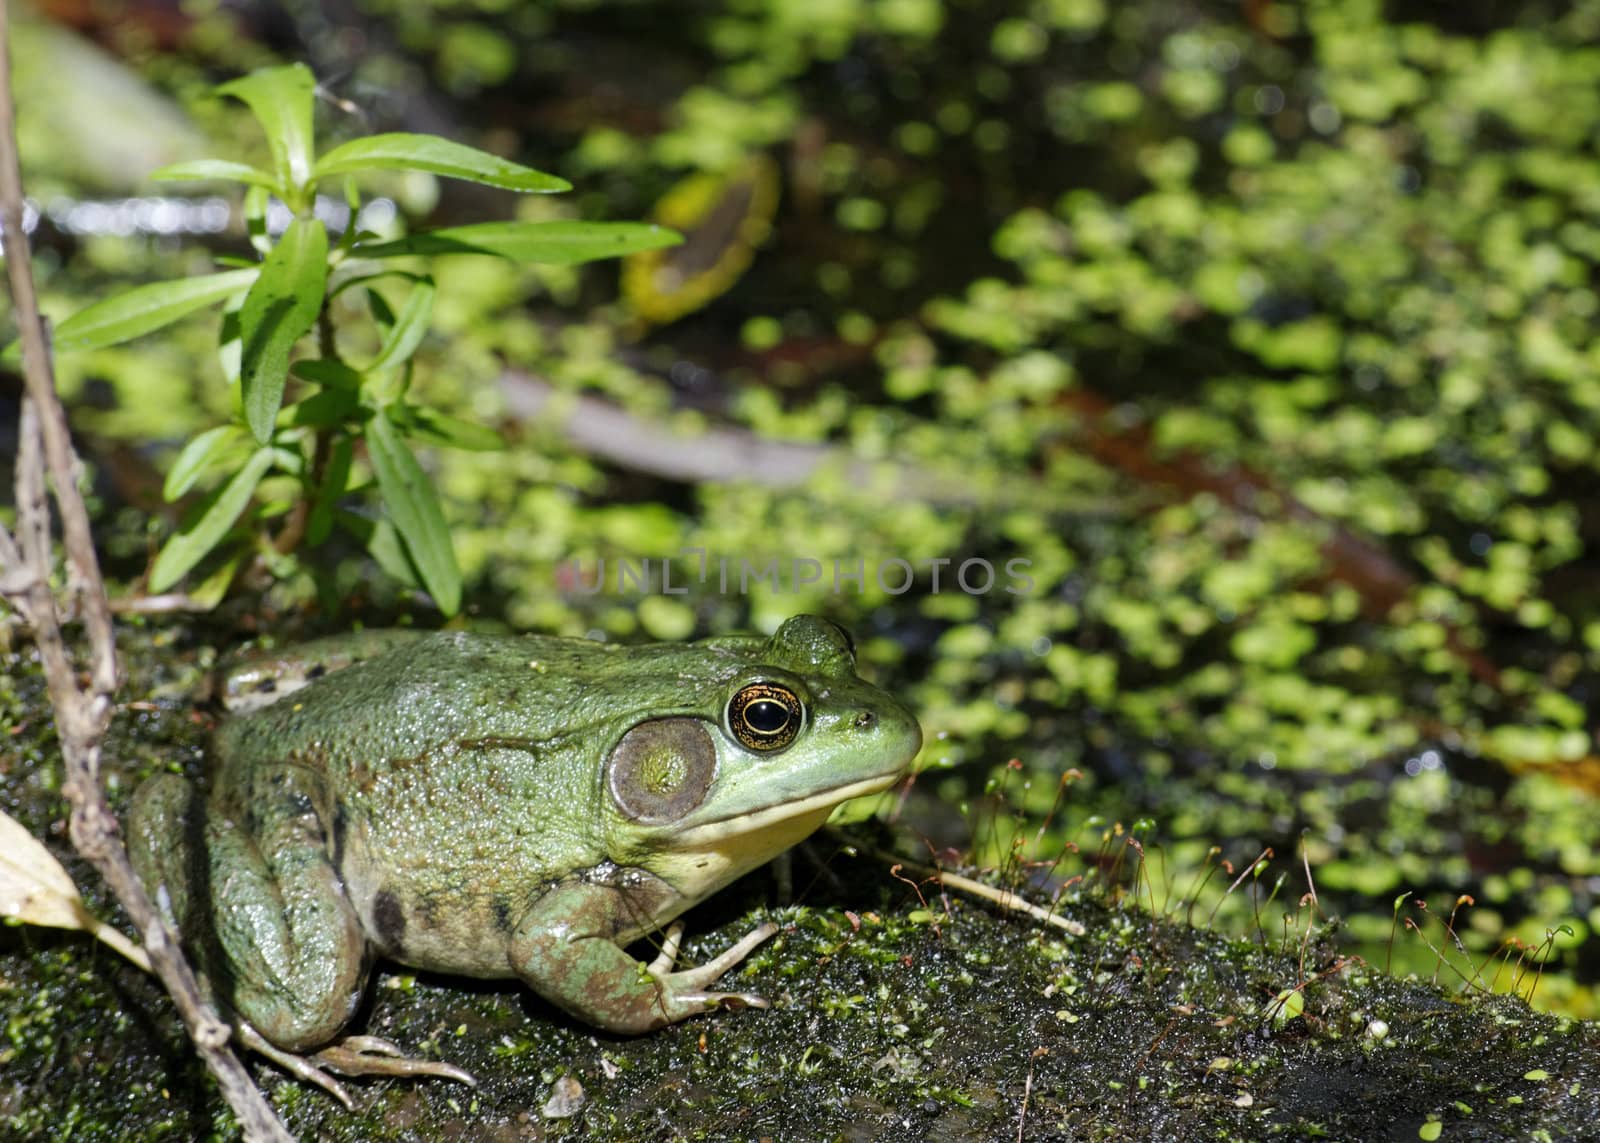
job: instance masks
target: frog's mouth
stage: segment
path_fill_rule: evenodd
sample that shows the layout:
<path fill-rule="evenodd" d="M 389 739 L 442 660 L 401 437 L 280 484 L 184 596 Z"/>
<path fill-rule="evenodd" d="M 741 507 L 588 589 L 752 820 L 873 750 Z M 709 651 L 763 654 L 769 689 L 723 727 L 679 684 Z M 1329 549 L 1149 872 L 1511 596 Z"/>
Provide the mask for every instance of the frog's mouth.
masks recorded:
<path fill-rule="evenodd" d="M 728 836 L 749 834 L 797 819 L 813 816 L 824 817 L 840 804 L 851 799 L 882 792 L 896 784 L 907 773 L 907 765 L 903 764 L 894 770 L 818 791 L 804 797 L 781 801 L 763 808 L 736 810 L 715 818 L 689 824 L 678 833 L 681 838 L 699 841 L 713 841 Z"/>

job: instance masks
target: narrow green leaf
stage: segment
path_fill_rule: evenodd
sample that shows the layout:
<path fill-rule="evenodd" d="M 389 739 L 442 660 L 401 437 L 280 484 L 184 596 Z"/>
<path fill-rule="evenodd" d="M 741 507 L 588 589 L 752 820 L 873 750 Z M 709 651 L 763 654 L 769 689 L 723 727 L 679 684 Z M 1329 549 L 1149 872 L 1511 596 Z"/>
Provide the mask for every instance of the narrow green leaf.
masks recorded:
<path fill-rule="evenodd" d="M 156 181 L 233 181 L 262 187 L 272 190 L 277 189 L 277 181 L 268 173 L 246 164 L 216 159 L 203 159 L 172 164 L 162 167 L 151 173 L 150 178 Z"/>
<path fill-rule="evenodd" d="M 488 426 L 448 416 L 422 406 L 409 406 L 402 431 L 410 438 L 436 445 L 474 451 L 501 451 L 507 446 L 500 433 Z"/>
<path fill-rule="evenodd" d="M 124 342 L 169 325 L 193 312 L 215 304 L 248 287 L 260 272 L 253 268 L 145 285 L 90 306 L 68 318 L 55 327 L 53 345 L 57 352 L 99 348 Z"/>
<path fill-rule="evenodd" d="M 180 499 L 205 472 L 224 457 L 232 449 L 243 443 L 248 437 L 238 425 L 228 424 L 205 431 L 194 438 L 181 450 L 164 482 L 163 497 L 169 503 Z"/>
<path fill-rule="evenodd" d="M 327 358 L 304 358 L 292 363 L 291 372 L 297 377 L 325 386 L 353 391 L 358 390 L 363 381 L 363 374 L 341 361 Z"/>
<path fill-rule="evenodd" d="M 175 584 L 222 540 L 246 507 L 255 489 L 272 464 L 275 454 L 272 448 L 260 448 L 253 454 L 242 469 L 232 477 L 195 521 L 172 536 L 159 553 L 150 574 L 149 590 L 154 593 L 165 591 Z"/>
<path fill-rule="evenodd" d="M 257 440 L 263 443 L 270 439 L 287 377 L 289 353 L 296 341 L 312 327 L 323 303 L 327 270 L 327 234 L 320 220 L 295 219 L 264 261 L 257 283 L 251 288 L 239 316 L 243 348 L 241 370 L 242 397 L 246 419 Z"/>
<path fill-rule="evenodd" d="M 242 212 L 250 244 L 264 259 L 272 250 L 272 242 L 267 225 L 267 213 L 273 197 L 265 187 L 253 186 L 245 194 L 242 205 Z"/>
<path fill-rule="evenodd" d="M 391 522 L 386 519 L 373 520 L 346 510 L 336 510 L 337 522 L 360 541 L 383 571 L 398 582 L 422 591 L 424 586 L 412 562 L 398 533 Z"/>
<path fill-rule="evenodd" d="M 435 294 L 435 286 L 432 278 L 420 278 L 413 287 L 387 335 L 378 354 L 365 370 L 369 373 L 399 365 L 409 359 L 416 351 L 427 331 Z"/>
<path fill-rule="evenodd" d="M 386 333 L 394 327 L 396 319 L 394 312 L 383 295 L 375 289 L 368 288 L 364 291 L 369 309 L 375 321 Z"/>
<path fill-rule="evenodd" d="M 303 449 L 309 443 L 302 440 L 295 440 L 288 445 L 278 444 L 271 446 L 275 452 L 275 465 L 280 471 L 297 478 L 302 478 L 307 470 L 308 459 Z M 280 502 L 274 501 L 271 505 L 263 507 L 263 516 L 287 512 L 292 505 L 292 498 L 283 500 L 281 508 L 275 506 Z"/>
<path fill-rule="evenodd" d="M 413 457 L 386 411 L 380 410 L 369 420 L 366 436 L 370 458 L 383 501 L 426 588 L 442 612 L 452 616 L 460 606 L 461 580 L 449 533 L 434 485 Z"/>
<path fill-rule="evenodd" d="M 313 123 L 315 80 L 313 74 L 304 64 L 296 64 L 259 70 L 216 88 L 219 94 L 232 96 L 246 103 L 265 130 L 280 180 L 287 188 L 305 188 L 313 173 Z"/>
<path fill-rule="evenodd" d="M 347 252 L 362 235 L 357 225 L 362 205 L 358 186 L 353 178 L 347 177 L 342 180 L 345 203 L 348 211 L 349 222 L 339 237 L 338 247 L 341 252 Z"/>
<path fill-rule="evenodd" d="M 570 265 L 675 245 L 683 240 L 677 232 L 654 224 L 623 222 L 546 221 L 542 222 L 498 222 L 451 227 L 416 234 L 392 241 L 356 245 L 352 253 L 357 257 L 380 258 L 410 255 L 487 254 L 524 262 Z"/>
<path fill-rule="evenodd" d="M 221 602 L 243 563 L 248 551 L 247 546 L 241 545 L 232 554 L 218 564 L 215 569 L 200 582 L 185 593 L 193 605 L 205 609 L 215 608 Z"/>
<path fill-rule="evenodd" d="M 355 139 L 328 152 L 316 164 L 315 172 L 319 179 L 333 175 L 372 170 L 420 170 L 447 177 L 463 179 L 523 193 L 546 193 L 570 190 L 571 184 L 562 179 L 504 159 L 484 151 L 432 135 L 391 133 Z"/>
<path fill-rule="evenodd" d="M 231 297 L 224 306 L 217 339 L 217 357 L 224 377 L 230 385 L 238 383 L 242 360 L 242 345 L 240 331 L 240 314 L 246 295 L 241 293 Z"/>
<path fill-rule="evenodd" d="M 334 441 L 325 466 L 321 481 L 317 487 L 307 521 L 306 541 L 309 546 L 317 546 L 325 542 L 331 532 L 336 502 L 346 493 L 353 455 L 353 442 L 350 436 L 341 433 Z"/>
<path fill-rule="evenodd" d="M 379 520 L 372 530 L 367 546 L 369 552 L 384 571 L 398 581 L 419 590 L 425 590 L 425 585 L 396 527 L 388 520 Z"/>
<path fill-rule="evenodd" d="M 345 267 L 330 273 L 328 292 L 330 298 L 336 297 L 345 290 L 357 287 L 369 287 L 373 283 L 385 278 L 398 278 L 410 282 L 415 282 L 426 276 L 392 267 L 375 270 L 363 265 L 359 272 L 349 273 Z"/>
<path fill-rule="evenodd" d="M 342 425 L 349 421 L 358 409 L 357 395 L 355 391 L 341 388 L 329 388 L 286 407 L 279 416 L 279 421 L 290 426 L 329 429 Z"/>

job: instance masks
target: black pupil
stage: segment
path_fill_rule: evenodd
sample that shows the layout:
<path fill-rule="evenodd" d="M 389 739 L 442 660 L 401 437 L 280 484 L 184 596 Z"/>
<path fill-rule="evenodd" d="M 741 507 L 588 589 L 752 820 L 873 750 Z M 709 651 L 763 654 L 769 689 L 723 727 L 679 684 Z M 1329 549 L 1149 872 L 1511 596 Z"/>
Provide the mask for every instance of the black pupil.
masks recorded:
<path fill-rule="evenodd" d="M 745 711 L 745 719 L 752 729 L 762 733 L 774 733 L 783 729 L 789 721 L 789 713 L 786 707 L 775 701 L 763 699 L 751 704 Z"/>

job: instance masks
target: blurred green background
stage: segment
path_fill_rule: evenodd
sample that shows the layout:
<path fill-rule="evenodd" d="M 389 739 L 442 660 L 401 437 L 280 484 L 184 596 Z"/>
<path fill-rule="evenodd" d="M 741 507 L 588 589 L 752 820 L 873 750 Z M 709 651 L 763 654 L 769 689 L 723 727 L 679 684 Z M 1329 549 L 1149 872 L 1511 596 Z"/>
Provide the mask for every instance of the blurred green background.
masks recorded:
<path fill-rule="evenodd" d="M 440 263 L 436 334 L 419 354 L 415 393 L 504 434 L 505 452 L 428 455 L 468 580 L 469 622 L 629 640 L 690 638 L 818 611 L 854 629 L 864 663 L 919 711 L 928 739 L 914 790 L 889 804 L 909 851 L 944 853 L 1050 892 L 1140 840 L 1160 907 L 1179 912 L 1217 846 L 1236 874 L 1270 846 L 1271 869 L 1224 900 L 1215 924 L 1248 932 L 1280 871 L 1289 911 L 1305 891 L 1301 852 L 1347 949 L 1428 976 L 1455 940 L 1441 925 L 1465 893 L 1454 928 L 1474 965 L 1514 938 L 1550 957 L 1535 1003 L 1587 1016 L 1600 1012 L 1600 760 L 1592 739 L 1600 612 L 1596 580 L 1600 215 L 1600 3 L 1522 4 L 852 0 L 233 3 L 38 2 L 15 32 L 24 175 L 45 216 L 35 236 L 47 312 L 57 319 L 128 285 L 211 270 L 211 254 L 245 252 L 242 231 L 177 235 L 118 199 L 165 194 L 142 177 L 162 163 L 259 145 L 243 109 L 208 96 L 211 84 L 274 61 L 305 60 L 328 88 L 319 127 L 332 139 L 385 129 L 436 132 L 570 178 L 574 194 L 538 201 L 419 176 L 380 187 L 409 226 L 515 217 L 656 218 L 687 233 L 685 246 L 624 266 L 528 269 L 477 258 Z M 94 485 L 112 571 L 131 592 L 176 518 L 159 482 L 183 442 L 236 413 L 216 360 L 214 316 L 134 344 L 63 358 L 58 368 Z M 272 561 L 273 587 L 223 609 L 245 633 L 330 628 L 429 608 L 351 548 Z M 779 587 L 719 590 L 717 559 L 785 568 Z M 990 591 L 960 591 L 954 569 L 978 558 L 997 569 Z M 650 587 L 618 590 L 616 561 L 649 559 Z M 19 378 L 0 372 L 0 423 L 13 423 Z M 1391 936 L 1399 897 L 1428 940 Z M 317 608 L 313 570 L 335 587 L 342 609 Z M 1232 877 L 1217 872 L 1201 892 L 1203 918 Z M 795 559 L 818 561 L 820 581 L 795 585 Z M 1026 592 L 1003 569 L 1026 560 Z"/>

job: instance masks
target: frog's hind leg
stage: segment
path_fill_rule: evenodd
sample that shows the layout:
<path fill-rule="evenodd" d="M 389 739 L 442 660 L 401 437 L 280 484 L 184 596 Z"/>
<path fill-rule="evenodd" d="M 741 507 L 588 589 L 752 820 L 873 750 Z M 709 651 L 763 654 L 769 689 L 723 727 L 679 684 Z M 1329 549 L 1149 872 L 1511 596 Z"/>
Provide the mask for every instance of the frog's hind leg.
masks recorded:
<path fill-rule="evenodd" d="M 229 999 L 238 1015 L 275 1046 L 293 1052 L 329 1043 L 352 1018 L 361 998 L 368 970 L 362 926 L 332 860 L 326 826 L 331 808 L 320 777 L 304 767 L 286 764 L 259 768 L 231 806 L 212 805 L 204 828 L 215 934 L 223 956 Z"/>
<path fill-rule="evenodd" d="M 326 806 L 315 775 L 301 767 L 285 765 L 264 769 L 230 813 L 216 808 L 206 818 L 202 836 L 196 788 L 176 775 L 158 775 L 137 790 L 129 815 L 129 840 L 136 871 L 171 924 L 200 927 L 206 910 L 193 907 L 210 900 L 214 935 L 241 1043 L 352 1107 L 348 1092 L 326 1069 L 349 1075 L 434 1076 L 475 1085 L 473 1076 L 447 1063 L 405 1058 L 398 1047 L 377 1037 L 351 1036 L 330 1044 L 354 1013 L 363 992 L 368 969 L 361 927 L 332 861 L 318 805 Z M 328 1044 L 309 1058 L 296 1052 Z M 205 863 L 195 862 L 203 847 Z"/>
<path fill-rule="evenodd" d="M 197 876 L 196 791 L 193 785 L 176 774 L 164 773 L 151 777 L 136 790 L 127 817 L 128 848 L 135 871 L 161 914 L 174 929 L 187 935 L 187 926 L 191 924 L 190 907 Z"/>

